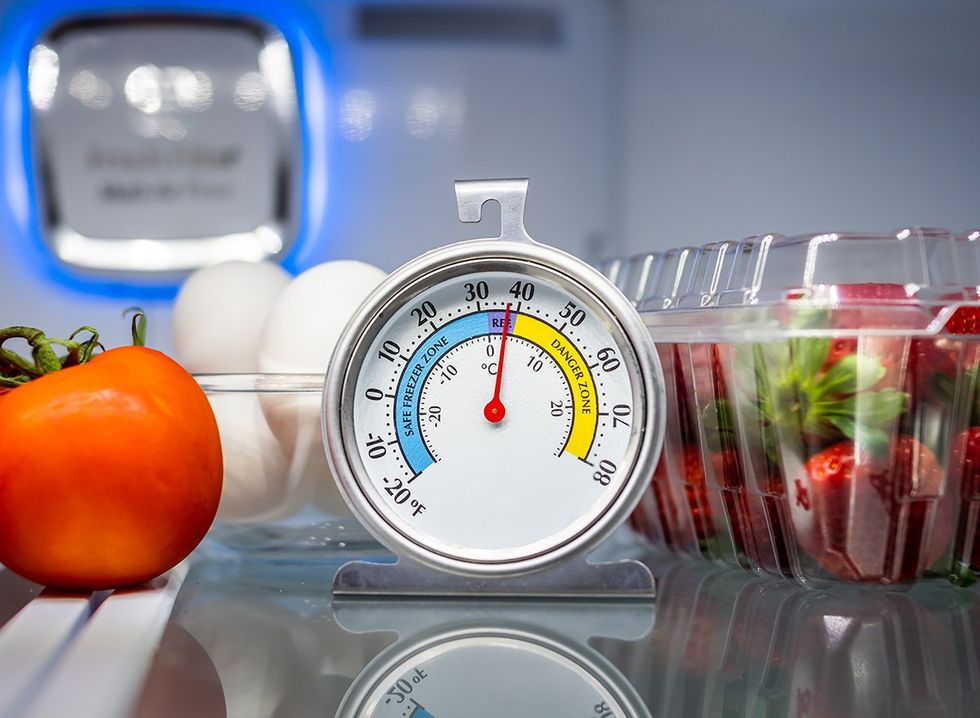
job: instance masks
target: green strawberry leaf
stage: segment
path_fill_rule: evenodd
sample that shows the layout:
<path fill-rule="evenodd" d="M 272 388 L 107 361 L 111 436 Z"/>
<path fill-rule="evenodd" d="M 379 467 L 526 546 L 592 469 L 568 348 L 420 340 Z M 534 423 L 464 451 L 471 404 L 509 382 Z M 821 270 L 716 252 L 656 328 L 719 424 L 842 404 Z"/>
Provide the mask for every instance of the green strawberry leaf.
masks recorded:
<path fill-rule="evenodd" d="M 885 431 L 877 427 L 870 427 L 862 425 L 859 431 L 858 440 L 865 449 L 874 456 L 882 456 L 888 452 L 890 445 L 889 434 Z"/>
<path fill-rule="evenodd" d="M 792 366 L 796 376 L 802 386 L 810 386 L 812 381 L 820 371 L 827 358 L 831 343 L 829 338 L 796 338 L 789 340 Z"/>
<path fill-rule="evenodd" d="M 781 457 L 780 444 L 778 436 L 774 426 L 770 423 L 760 424 L 761 436 L 761 442 L 764 452 L 773 465 L 777 467 L 781 467 Z"/>
<path fill-rule="evenodd" d="M 888 432 L 878 427 L 857 422 L 851 417 L 840 415 L 832 415 L 827 417 L 827 421 L 834 425 L 845 437 L 859 443 L 864 448 L 872 454 L 880 456 L 887 452 L 890 445 Z"/>
<path fill-rule="evenodd" d="M 870 425 L 885 424 L 900 416 L 906 406 L 908 397 L 906 393 L 889 388 L 876 392 L 865 392 L 856 394 L 839 399 L 825 400 L 812 404 L 810 410 L 812 414 L 821 416 L 828 415 L 840 415 L 854 417 L 860 417 L 863 422 Z"/>
<path fill-rule="evenodd" d="M 880 425 L 889 423 L 901 415 L 907 407 L 909 395 L 891 388 L 887 388 L 879 391 L 860 394 L 856 396 L 856 411 L 862 422 L 872 425 Z"/>
<path fill-rule="evenodd" d="M 741 344 L 736 347 L 736 352 L 734 366 L 736 376 L 739 385 L 745 387 L 751 387 L 754 382 L 756 362 L 756 349 L 757 345 Z"/>
<path fill-rule="evenodd" d="M 862 392 L 876 385 L 885 375 L 887 371 L 879 359 L 875 357 L 859 353 L 845 358 L 840 361 L 847 361 L 853 359 L 856 365 L 857 382 L 854 392 Z"/>
<path fill-rule="evenodd" d="M 818 399 L 829 394 L 851 394 L 857 391 L 859 376 L 858 355 L 849 355 L 836 362 L 814 385 L 810 395 L 812 400 Z"/>
<path fill-rule="evenodd" d="M 864 391 L 874 386 L 884 377 L 886 370 L 878 359 L 871 356 L 859 354 L 852 354 L 842 358 L 831 367 L 815 385 L 812 394 L 812 398 L 819 398 L 831 394 L 852 394 Z"/>
<path fill-rule="evenodd" d="M 972 585 L 977 582 L 977 574 L 968 563 L 961 560 L 954 560 L 952 568 L 948 577 L 955 585 L 962 587 L 967 587 Z"/>
<path fill-rule="evenodd" d="M 972 397 L 972 403 L 970 417 L 970 422 L 971 426 L 980 425 L 980 386 L 978 382 L 980 371 L 980 366 L 975 366 L 965 370 L 963 374 L 963 381 L 961 392 Z M 947 383 L 952 384 L 952 380 L 937 374 L 934 378 L 937 381 L 946 380 L 943 384 Z M 954 387 L 951 393 L 955 399 L 956 392 Z"/>
<path fill-rule="evenodd" d="M 854 440 L 857 438 L 857 425 L 853 418 L 853 415 L 839 414 L 827 415 L 827 420 L 843 434 L 847 438 Z"/>
<path fill-rule="evenodd" d="M 811 308 L 809 309 L 798 309 L 790 321 L 789 326 L 795 329 L 807 329 L 827 326 L 830 317 L 830 313 L 827 309 L 819 308 Z"/>
<path fill-rule="evenodd" d="M 967 385 L 971 386 L 975 386 L 977 382 L 978 374 L 980 371 L 980 366 L 976 366 L 968 368 L 964 371 L 964 380 Z"/>
<path fill-rule="evenodd" d="M 853 419 L 856 415 L 855 408 L 855 397 L 851 396 L 840 399 L 828 400 L 815 403 L 810 405 L 807 412 L 807 419 L 816 422 L 832 416 L 839 416 Z"/>
<path fill-rule="evenodd" d="M 952 406 L 955 398 L 955 381 L 947 376 L 936 373 L 929 379 L 929 384 L 932 395 L 945 406 Z"/>
<path fill-rule="evenodd" d="M 734 447 L 736 442 L 731 408 L 728 401 L 724 399 L 717 399 L 706 406 L 702 413 L 702 425 L 706 433 L 707 442 L 711 451 L 718 451 Z"/>

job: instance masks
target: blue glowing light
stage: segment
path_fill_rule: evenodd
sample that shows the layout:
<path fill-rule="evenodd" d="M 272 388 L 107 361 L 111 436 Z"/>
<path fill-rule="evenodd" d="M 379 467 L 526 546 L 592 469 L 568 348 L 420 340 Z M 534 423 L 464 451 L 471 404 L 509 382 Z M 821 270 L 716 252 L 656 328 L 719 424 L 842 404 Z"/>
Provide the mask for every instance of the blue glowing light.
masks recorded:
<path fill-rule="evenodd" d="M 42 238 L 38 182 L 31 152 L 32 143 L 28 89 L 28 62 L 31 49 L 51 27 L 69 19 L 126 14 L 171 14 L 237 18 L 257 21 L 278 30 L 289 46 L 295 77 L 302 149 L 299 188 L 299 213 L 295 240 L 280 262 L 294 274 L 309 265 L 324 237 L 327 206 L 328 174 L 327 157 L 329 92 L 328 87 L 328 47 L 321 29 L 321 19 L 301 0 L 211 0 L 206 3 L 183 0 L 60 0 L 56 2 L 36 0 L 14 3 L 0 11 L 0 163 L 3 184 L 0 193 L 0 282 L 4 273 L 26 272 L 54 285 L 104 296 L 145 297 L 152 300 L 173 297 L 179 280 L 128 277 L 117 280 L 84 274 L 58 261 Z"/>

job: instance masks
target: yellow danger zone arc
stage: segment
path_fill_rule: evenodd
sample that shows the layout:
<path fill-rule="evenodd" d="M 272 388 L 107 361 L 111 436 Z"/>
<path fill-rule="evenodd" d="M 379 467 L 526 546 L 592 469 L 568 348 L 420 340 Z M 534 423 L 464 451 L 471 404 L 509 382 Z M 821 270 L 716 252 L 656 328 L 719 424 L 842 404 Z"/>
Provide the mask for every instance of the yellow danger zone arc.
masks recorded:
<path fill-rule="evenodd" d="M 564 335 L 551 325 L 539 319 L 519 313 L 514 324 L 513 335 L 521 337 L 542 347 L 561 369 L 570 387 L 573 404 L 573 416 L 572 427 L 563 450 L 585 461 L 593 444 L 597 429 L 598 415 L 598 394 L 593 376 L 578 348 Z"/>

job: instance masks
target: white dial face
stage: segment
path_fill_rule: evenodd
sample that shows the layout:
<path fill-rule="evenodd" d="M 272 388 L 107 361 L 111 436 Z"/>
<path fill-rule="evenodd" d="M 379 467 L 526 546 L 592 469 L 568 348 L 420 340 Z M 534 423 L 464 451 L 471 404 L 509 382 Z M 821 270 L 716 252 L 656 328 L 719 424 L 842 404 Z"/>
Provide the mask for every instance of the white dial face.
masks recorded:
<path fill-rule="evenodd" d="M 389 526 L 423 550 L 461 561 L 480 563 L 513 562 L 547 553 L 584 533 L 613 505 L 632 471 L 645 412 L 637 359 L 615 319 L 594 295 L 562 275 L 544 268 L 504 271 L 498 259 L 493 271 L 479 266 L 393 298 L 367 335 L 368 348 L 354 369 L 353 435 L 362 468 L 354 471 L 359 489 Z"/>
<path fill-rule="evenodd" d="M 379 678 L 377 686 L 365 701 L 363 714 L 375 718 L 442 718 L 450 716 L 477 718 L 558 716 L 581 716 L 585 718 L 617 718 L 635 714 L 624 709 L 600 676 L 594 675 L 569 657 L 540 644 L 507 636 L 458 638 L 424 650 Z"/>

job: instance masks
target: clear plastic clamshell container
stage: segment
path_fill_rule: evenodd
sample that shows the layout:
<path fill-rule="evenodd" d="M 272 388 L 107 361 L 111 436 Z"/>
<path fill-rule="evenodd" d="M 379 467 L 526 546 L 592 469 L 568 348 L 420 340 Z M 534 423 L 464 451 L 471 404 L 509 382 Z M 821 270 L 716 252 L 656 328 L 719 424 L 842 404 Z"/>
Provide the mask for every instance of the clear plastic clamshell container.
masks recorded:
<path fill-rule="evenodd" d="M 942 575 L 958 585 L 973 583 L 980 570 L 980 232 L 953 233 L 934 229 L 907 229 L 891 234 L 825 234 L 790 237 L 769 235 L 633 257 L 607 263 L 602 270 L 637 304 L 656 344 L 666 377 L 668 414 L 664 450 L 647 494 L 631 519 L 632 526 L 656 545 L 811 585 L 841 582 L 893 584 Z"/>

